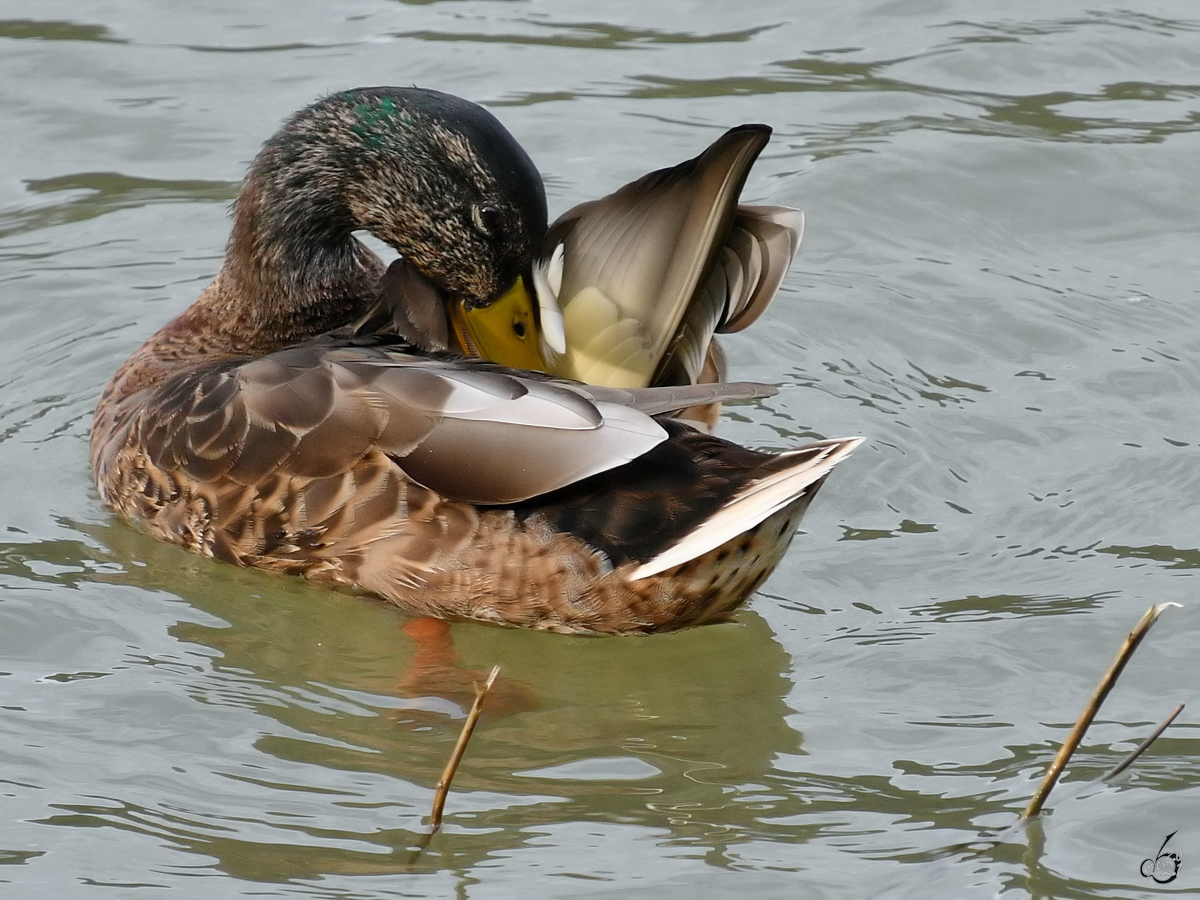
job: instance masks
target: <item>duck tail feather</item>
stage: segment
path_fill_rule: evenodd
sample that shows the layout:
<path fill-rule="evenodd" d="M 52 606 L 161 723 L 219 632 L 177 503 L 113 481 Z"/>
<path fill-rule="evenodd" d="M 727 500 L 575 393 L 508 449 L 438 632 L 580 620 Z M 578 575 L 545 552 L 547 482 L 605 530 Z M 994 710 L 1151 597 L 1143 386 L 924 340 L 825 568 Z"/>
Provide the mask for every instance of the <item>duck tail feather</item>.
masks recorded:
<path fill-rule="evenodd" d="M 752 481 L 710 517 L 676 543 L 635 569 L 630 577 L 634 580 L 652 576 L 701 556 L 757 526 L 779 510 L 810 493 L 835 466 L 849 455 L 864 439 L 859 436 L 813 443 L 782 454 L 776 459 L 765 476 Z"/>

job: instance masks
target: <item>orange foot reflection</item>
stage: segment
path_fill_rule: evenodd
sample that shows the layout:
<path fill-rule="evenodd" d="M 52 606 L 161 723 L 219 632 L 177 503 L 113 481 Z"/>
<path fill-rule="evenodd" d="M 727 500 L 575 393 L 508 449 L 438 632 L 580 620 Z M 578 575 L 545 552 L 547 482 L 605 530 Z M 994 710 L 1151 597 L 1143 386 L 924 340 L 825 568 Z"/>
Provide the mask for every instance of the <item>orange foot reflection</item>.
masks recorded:
<path fill-rule="evenodd" d="M 417 645 L 407 668 L 397 685 L 398 694 L 408 697 L 441 697 L 454 703 L 467 713 L 475 699 L 475 684 L 485 682 L 490 671 L 465 669 L 460 666 L 453 642 L 449 623 L 431 618 L 419 618 L 406 623 L 402 629 Z M 528 685 L 505 677 L 502 670 L 488 694 L 481 717 L 486 718 L 531 710 L 538 707 L 537 697 Z"/>

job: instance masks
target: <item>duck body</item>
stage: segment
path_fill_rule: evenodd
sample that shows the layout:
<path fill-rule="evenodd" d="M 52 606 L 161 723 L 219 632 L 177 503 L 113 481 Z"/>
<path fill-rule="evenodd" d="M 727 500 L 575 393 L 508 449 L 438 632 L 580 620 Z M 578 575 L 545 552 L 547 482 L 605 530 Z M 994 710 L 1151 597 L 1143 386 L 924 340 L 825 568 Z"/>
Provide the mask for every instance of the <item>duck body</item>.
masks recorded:
<path fill-rule="evenodd" d="M 259 152 L 238 198 L 225 265 L 194 305 L 152 337 L 120 368 L 100 399 L 92 429 L 91 462 L 104 501 L 158 537 L 213 558 L 375 593 L 412 614 L 578 633 L 648 633 L 723 619 L 765 580 L 785 552 L 797 522 L 827 474 L 859 440 L 822 441 L 780 455 L 755 452 L 682 424 L 672 414 L 689 407 L 768 395 L 772 389 L 744 384 L 593 385 L 463 357 L 439 346 L 454 328 L 437 305 L 400 333 L 371 326 L 383 295 L 394 307 L 414 294 L 387 297 L 384 265 L 352 236 L 365 228 L 400 251 L 409 281 L 453 310 L 487 310 L 523 276 L 532 282 L 547 227 L 540 177 L 524 152 L 487 112 L 458 98 L 419 89 L 371 88 L 336 94 L 298 113 Z"/>

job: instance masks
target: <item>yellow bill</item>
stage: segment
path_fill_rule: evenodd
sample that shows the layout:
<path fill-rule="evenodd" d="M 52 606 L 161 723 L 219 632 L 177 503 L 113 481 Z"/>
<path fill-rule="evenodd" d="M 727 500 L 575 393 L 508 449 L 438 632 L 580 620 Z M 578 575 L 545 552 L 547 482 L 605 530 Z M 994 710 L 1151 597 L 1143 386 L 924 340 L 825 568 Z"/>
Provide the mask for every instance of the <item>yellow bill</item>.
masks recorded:
<path fill-rule="evenodd" d="M 450 303 L 449 317 L 455 334 L 463 351 L 467 354 L 491 361 L 508 367 L 543 371 L 549 370 L 542 351 L 535 310 L 537 300 L 519 276 L 511 288 L 489 306 L 467 310 L 459 299 Z"/>

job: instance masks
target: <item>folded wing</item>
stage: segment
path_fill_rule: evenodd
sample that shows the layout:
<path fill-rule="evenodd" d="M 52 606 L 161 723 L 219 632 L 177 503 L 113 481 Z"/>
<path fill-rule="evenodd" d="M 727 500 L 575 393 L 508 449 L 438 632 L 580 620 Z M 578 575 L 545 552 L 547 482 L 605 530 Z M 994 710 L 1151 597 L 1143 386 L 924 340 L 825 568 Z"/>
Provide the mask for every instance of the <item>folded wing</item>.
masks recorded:
<path fill-rule="evenodd" d="M 759 396 L 771 391 L 752 384 L 638 391 L 587 388 L 485 365 L 473 366 L 431 360 L 380 347 L 328 346 L 316 341 L 251 361 L 226 363 L 175 378 L 160 388 L 142 421 L 149 460 L 165 471 L 180 471 L 200 482 L 228 481 L 252 486 L 276 475 L 314 479 L 342 474 L 376 450 L 393 459 L 409 478 L 447 498 L 478 504 L 511 503 L 533 498 L 626 463 L 661 443 L 667 435 L 651 414 L 701 399 Z"/>

